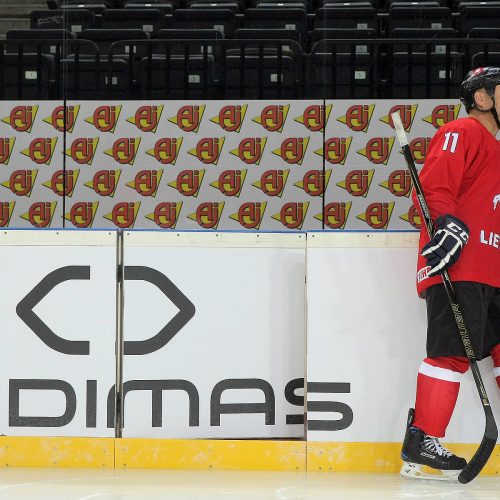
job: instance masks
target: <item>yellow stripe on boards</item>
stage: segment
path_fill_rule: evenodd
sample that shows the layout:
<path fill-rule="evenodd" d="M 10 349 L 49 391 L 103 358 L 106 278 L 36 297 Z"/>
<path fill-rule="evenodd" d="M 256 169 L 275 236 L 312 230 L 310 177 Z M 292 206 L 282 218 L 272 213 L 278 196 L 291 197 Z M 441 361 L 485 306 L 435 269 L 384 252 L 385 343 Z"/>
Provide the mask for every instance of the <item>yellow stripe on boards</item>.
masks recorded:
<path fill-rule="evenodd" d="M 306 470 L 306 442 L 302 441 L 241 440 L 183 440 L 135 439 L 131 438 L 116 440 L 116 468 L 152 468 L 197 469 L 270 470 L 280 471 Z"/>
<path fill-rule="evenodd" d="M 105 467 L 114 468 L 114 438 L 48 437 L 26 437 L 0 436 L 0 466 L 25 467 L 49 467 L 100 468 Z"/>
<path fill-rule="evenodd" d="M 349 442 L 345 443 L 323 442 L 307 442 L 307 471 L 365 472 L 399 473 L 402 463 L 400 456 L 401 443 Z M 496 445 L 495 449 L 486 465 L 480 475 L 496 475 L 500 473 L 500 445 Z M 443 443 L 450 451 L 469 460 L 478 448 L 478 444 L 455 444 Z"/>
<path fill-rule="evenodd" d="M 127 438 L 28 437 L 0 436 L 0 467 L 23 467 L 130 468 L 201 469 L 301 471 L 373 472 L 398 473 L 401 467 L 400 443 L 347 443 L 262 440 L 192 440 Z M 500 475 L 500 445 L 497 445 L 481 475 Z M 477 449 L 477 444 L 446 444 L 447 448 L 469 460 Z"/>

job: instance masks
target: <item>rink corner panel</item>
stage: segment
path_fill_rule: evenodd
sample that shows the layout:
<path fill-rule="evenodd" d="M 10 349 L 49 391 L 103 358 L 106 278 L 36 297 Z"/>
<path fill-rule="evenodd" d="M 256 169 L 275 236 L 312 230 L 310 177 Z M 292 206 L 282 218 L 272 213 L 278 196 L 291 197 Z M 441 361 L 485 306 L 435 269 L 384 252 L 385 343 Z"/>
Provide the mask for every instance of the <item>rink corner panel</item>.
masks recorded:
<path fill-rule="evenodd" d="M 28 437 L 0 436 L 0 467 L 54 467 L 93 468 L 114 468 L 114 438 L 60 437 Z"/>

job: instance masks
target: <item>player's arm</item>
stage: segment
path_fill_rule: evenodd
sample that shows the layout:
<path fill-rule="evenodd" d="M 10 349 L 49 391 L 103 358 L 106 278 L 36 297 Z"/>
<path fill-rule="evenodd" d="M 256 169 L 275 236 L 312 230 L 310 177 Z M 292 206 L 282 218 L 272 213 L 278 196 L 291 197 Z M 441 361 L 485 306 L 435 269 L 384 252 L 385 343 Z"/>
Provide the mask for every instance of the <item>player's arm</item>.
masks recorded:
<path fill-rule="evenodd" d="M 470 152 L 468 137 L 467 133 L 460 127 L 454 130 L 446 127 L 437 132 L 431 143 L 425 164 L 419 176 L 435 227 L 435 233 L 432 239 L 422 248 L 422 254 L 431 268 L 428 272 L 429 277 L 447 269 L 458 260 L 459 256 L 469 237 L 469 230 L 466 224 L 457 217 L 457 207 L 467 160 L 467 156 Z"/>

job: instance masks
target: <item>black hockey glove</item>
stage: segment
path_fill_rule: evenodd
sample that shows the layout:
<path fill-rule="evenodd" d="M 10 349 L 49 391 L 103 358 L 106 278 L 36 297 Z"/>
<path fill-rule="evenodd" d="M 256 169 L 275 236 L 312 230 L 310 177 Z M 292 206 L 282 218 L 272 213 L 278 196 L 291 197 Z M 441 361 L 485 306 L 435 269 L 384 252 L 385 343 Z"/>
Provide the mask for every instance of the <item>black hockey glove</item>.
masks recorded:
<path fill-rule="evenodd" d="M 463 247 L 467 243 L 469 236 L 469 230 L 467 225 L 452 215 L 447 214 L 438 217 L 435 222 L 436 231 L 431 241 L 424 246 L 422 250 L 422 255 L 426 258 L 428 266 L 432 266 L 427 276 L 432 276 L 444 271 L 457 261 Z"/>

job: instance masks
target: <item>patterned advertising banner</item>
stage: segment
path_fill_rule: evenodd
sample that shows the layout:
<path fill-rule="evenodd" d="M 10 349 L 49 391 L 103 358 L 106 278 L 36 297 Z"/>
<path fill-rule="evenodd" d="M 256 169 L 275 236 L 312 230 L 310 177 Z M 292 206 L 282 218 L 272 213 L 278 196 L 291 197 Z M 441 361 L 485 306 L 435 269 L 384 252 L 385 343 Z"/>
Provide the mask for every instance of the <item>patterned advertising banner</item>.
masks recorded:
<path fill-rule="evenodd" d="M 0 227 L 21 228 L 38 227 L 206 230 L 414 230 L 421 224 L 410 198 L 411 182 L 396 140 L 390 113 L 400 109 L 417 165 L 423 164 L 430 140 L 438 127 L 466 113 L 456 101 L 326 101 L 319 101 L 243 101 L 229 104 L 225 101 L 190 102 L 168 101 L 163 102 L 129 101 L 109 103 L 86 101 L 68 103 L 66 110 L 57 102 L 26 103 L 22 106 L 2 102 L 0 112 Z"/>

